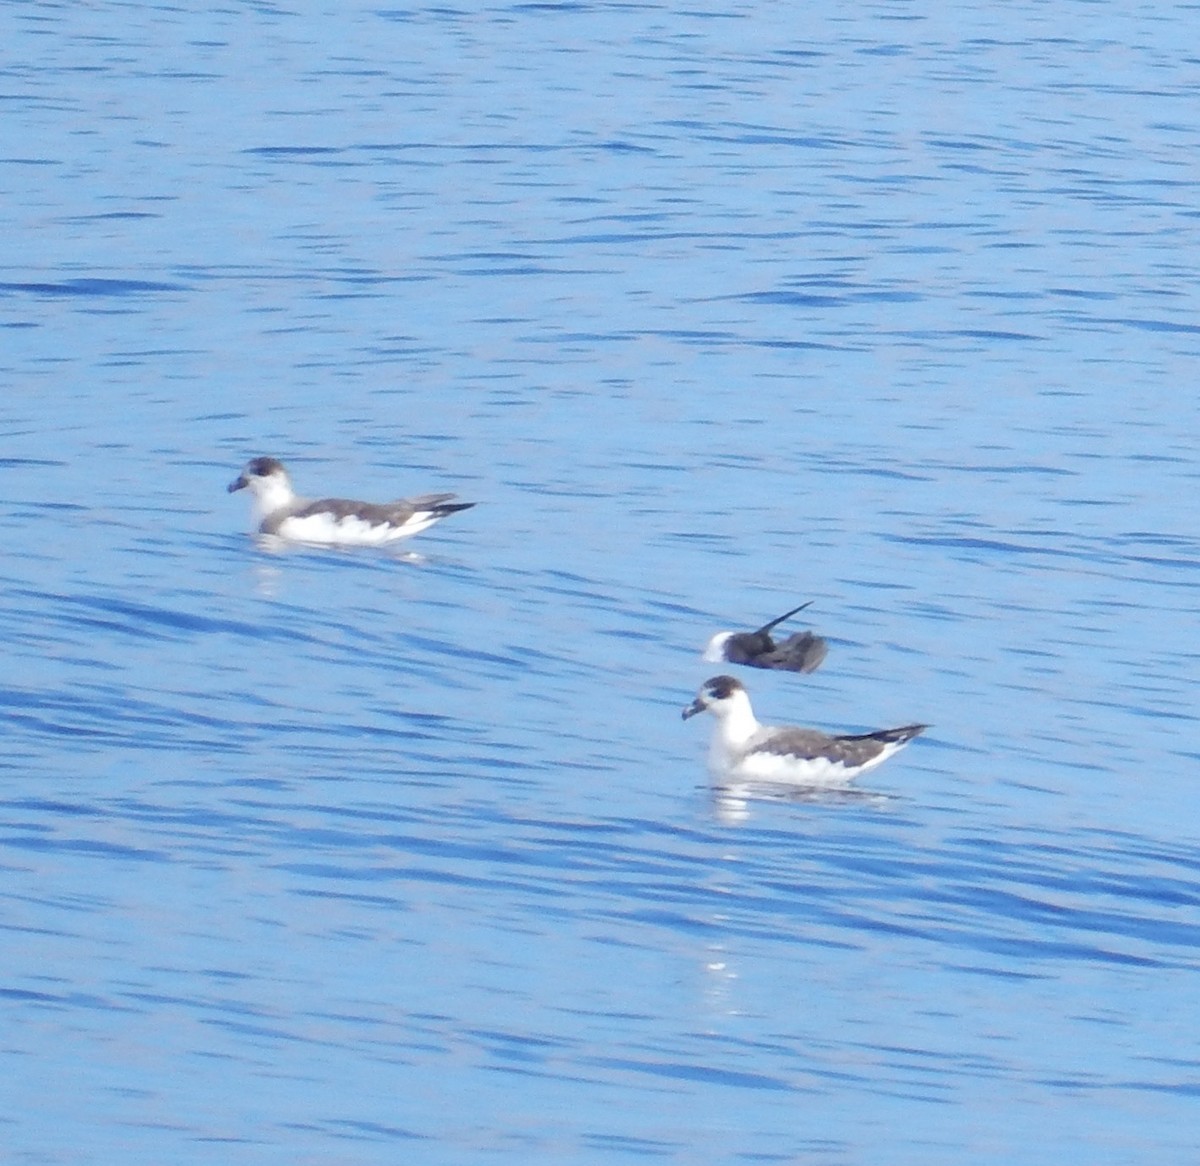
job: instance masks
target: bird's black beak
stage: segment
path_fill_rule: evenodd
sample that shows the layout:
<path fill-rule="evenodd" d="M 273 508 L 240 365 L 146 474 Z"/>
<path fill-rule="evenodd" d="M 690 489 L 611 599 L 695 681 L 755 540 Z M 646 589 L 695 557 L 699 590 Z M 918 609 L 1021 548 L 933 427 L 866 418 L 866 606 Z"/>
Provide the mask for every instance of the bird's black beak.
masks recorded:
<path fill-rule="evenodd" d="M 227 492 L 231 493 L 248 486 L 249 481 L 244 473 L 228 485 Z"/>
<path fill-rule="evenodd" d="M 687 719 L 704 711 L 708 707 L 698 696 L 693 702 L 682 710 L 682 719 Z"/>

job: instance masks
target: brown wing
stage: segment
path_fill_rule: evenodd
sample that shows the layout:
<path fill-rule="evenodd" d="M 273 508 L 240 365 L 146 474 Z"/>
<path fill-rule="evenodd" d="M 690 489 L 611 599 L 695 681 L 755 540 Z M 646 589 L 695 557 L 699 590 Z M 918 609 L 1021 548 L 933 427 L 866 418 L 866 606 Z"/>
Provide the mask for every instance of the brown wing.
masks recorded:
<path fill-rule="evenodd" d="M 896 729 L 882 730 L 860 735 L 831 736 L 814 730 L 800 729 L 785 729 L 776 731 L 760 745 L 752 746 L 747 752 L 795 757 L 804 760 L 822 758 L 854 768 L 864 765 L 876 757 L 890 744 L 904 744 L 925 730 L 927 725 L 911 725 Z"/>
<path fill-rule="evenodd" d="M 751 746 L 746 752 L 795 757 L 799 759 L 812 759 L 820 757 L 838 757 L 836 750 L 840 739 L 818 731 L 799 728 L 772 729 L 762 742 Z"/>
<path fill-rule="evenodd" d="M 724 657 L 728 662 L 744 665 L 762 667 L 761 660 L 764 654 L 772 651 L 775 645 L 768 634 L 756 632 L 746 632 L 732 635 L 726 640 L 723 650 Z"/>
<path fill-rule="evenodd" d="M 454 493 L 440 493 L 419 496 L 380 504 L 337 498 L 324 499 L 308 503 L 296 510 L 289 511 L 285 518 L 304 518 L 322 514 L 330 514 L 336 522 L 349 518 L 357 518 L 373 526 L 386 524 L 401 526 L 417 513 L 428 512 L 443 515 L 471 507 L 475 503 L 453 503 Z"/>
<path fill-rule="evenodd" d="M 769 669 L 784 670 L 806 673 L 815 671 L 825 659 L 829 648 L 826 641 L 809 631 L 794 634 L 755 661 L 756 666 Z"/>

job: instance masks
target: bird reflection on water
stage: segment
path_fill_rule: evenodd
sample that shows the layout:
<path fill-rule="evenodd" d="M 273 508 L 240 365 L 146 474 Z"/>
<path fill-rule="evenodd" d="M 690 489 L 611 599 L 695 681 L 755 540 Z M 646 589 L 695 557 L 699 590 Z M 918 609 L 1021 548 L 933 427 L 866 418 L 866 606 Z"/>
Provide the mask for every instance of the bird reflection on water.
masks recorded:
<path fill-rule="evenodd" d="M 785 803 L 834 807 L 854 805 L 883 808 L 900 800 L 897 796 L 878 791 L 854 787 L 806 786 L 766 782 L 744 782 L 724 784 L 714 782 L 708 786 L 711 811 L 717 822 L 726 825 L 739 825 L 749 820 L 752 814 L 751 802 Z"/>

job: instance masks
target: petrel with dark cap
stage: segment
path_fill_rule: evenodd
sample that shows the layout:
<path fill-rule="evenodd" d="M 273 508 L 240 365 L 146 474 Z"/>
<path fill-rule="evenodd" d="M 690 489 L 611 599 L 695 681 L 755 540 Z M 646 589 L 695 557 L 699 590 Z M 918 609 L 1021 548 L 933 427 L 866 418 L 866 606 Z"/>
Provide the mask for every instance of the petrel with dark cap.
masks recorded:
<path fill-rule="evenodd" d="M 338 498 L 309 501 L 296 495 L 289 476 L 282 463 L 273 457 L 255 457 L 249 461 L 238 478 L 227 487 L 230 493 L 247 487 L 253 496 L 255 521 L 259 533 L 301 543 L 332 546 L 379 546 L 417 534 L 450 514 L 470 508 L 476 504 L 456 502 L 452 493 L 429 494 L 378 504 Z"/>
<path fill-rule="evenodd" d="M 811 605 L 809 601 L 772 620 L 753 632 L 721 632 L 713 636 L 706 647 L 703 657 L 709 663 L 726 662 L 760 668 L 809 673 L 819 667 L 828 652 L 826 641 L 809 631 L 794 633 L 778 644 L 770 634 L 776 626 Z"/>
<path fill-rule="evenodd" d="M 762 725 L 755 716 L 746 689 L 737 679 L 722 674 L 705 682 L 695 700 L 682 711 L 684 720 L 706 710 L 716 718 L 709 756 L 710 769 L 718 781 L 779 783 L 797 786 L 837 786 L 883 763 L 929 726 L 917 724 L 856 735 L 832 735 L 813 729 Z"/>

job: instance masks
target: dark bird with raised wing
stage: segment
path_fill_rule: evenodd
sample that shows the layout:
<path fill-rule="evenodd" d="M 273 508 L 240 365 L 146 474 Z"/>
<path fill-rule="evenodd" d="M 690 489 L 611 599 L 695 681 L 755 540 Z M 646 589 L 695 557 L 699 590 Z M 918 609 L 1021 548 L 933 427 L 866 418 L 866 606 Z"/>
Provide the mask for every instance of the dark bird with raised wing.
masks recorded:
<path fill-rule="evenodd" d="M 709 663 L 726 662 L 760 668 L 808 673 L 818 668 L 825 658 L 828 648 L 826 641 L 810 631 L 795 633 L 777 643 L 771 634 L 778 625 L 811 605 L 809 601 L 772 620 L 753 632 L 720 632 L 713 636 L 706 647 L 703 657 Z"/>

